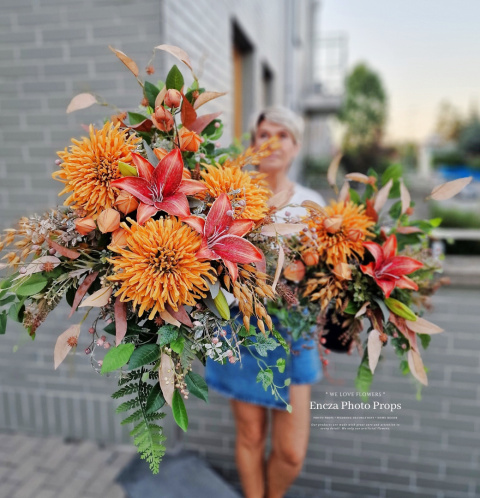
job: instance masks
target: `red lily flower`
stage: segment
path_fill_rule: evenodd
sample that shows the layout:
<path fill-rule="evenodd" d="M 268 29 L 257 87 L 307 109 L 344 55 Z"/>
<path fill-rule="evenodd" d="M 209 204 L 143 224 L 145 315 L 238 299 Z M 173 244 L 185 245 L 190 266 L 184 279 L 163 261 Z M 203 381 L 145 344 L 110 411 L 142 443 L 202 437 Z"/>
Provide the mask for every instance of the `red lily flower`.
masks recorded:
<path fill-rule="evenodd" d="M 234 281 L 238 278 L 238 271 L 237 263 L 244 264 L 263 260 L 263 253 L 251 243 L 242 237 L 251 230 L 254 224 L 252 220 L 233 220 L 233 210 L 227 194 L 223 193 L 214 201 L 206 219 L 195 216 L 186 217 L 181 220 L 203 235 L 202 244 L 196 255 L 198 259 L 209 259 L 214 260 L 221 259 L 229 271 Z"/>
<path fill-rule="evenodd" d="M 113 181 L 109 184 L 116 188 L 125 190 L 136 197 L 140 202 L 137 211 L 137 222 L 141 225 L 158 211 L 164 211 L 169 214 L 183 218 L 190 215 L 190 211 L 186 195 L 192 195 L 206 189 L 202 183 L 194 180 L 183 179 L 183 160 L 179 149 L 174 149 L 163 158 L 156 167 L 139 154 L 132 153 L 132 158 L 138 173 L 138 177 L 128 176 Z"/>
<path fill-rule="evenodd" d="M 376 262 L 371 262 L 367 265 L 360 265 L 361 271 L 372 277 L 383 291 L 388 298 L 395 287 L 409 289 L 418 290 L 418 285 L 412 280 L 405 276 L 424 266 L 420 261 L 404 256 L 396 256 L 397 248 L 397 241 L 395 235 L 390 235 L 382 246 L 373 242 L 364 242 L 363 244 L 370 252 L 373 256 Z"/>

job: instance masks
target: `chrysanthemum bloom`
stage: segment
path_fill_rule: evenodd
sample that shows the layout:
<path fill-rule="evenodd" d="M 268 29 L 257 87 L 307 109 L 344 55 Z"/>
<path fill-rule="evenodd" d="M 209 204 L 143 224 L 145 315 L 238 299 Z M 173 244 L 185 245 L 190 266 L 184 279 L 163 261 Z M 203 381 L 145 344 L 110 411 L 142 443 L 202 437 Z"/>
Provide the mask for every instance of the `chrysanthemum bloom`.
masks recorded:
<path fill-rule="evenodd" d="M 258 221 L 265 217 L 269 210 L 267 202 L 271 195 L 271 191 L 269 190 L 262 174 L 255 172 L 244 171 L 240 168 L 235 166 L 226 166 L 204 165 L 205 169 L 201 174 L 203 183 L 206 185 L 207 189 L 206 193 L 200 193 L 197 197 L 201 197 L 208 193 L 212 198 L 217 198 L 223 193 L 227 193 L 234 209 L 235 219 L 246 219 Z"/>
<path fill-rule="evenodd" d="M 208 261 L 198 261 L 196 254 L 201 245 L 202 237 L 188 226 L 172 217 L 157 220 L 149 219 L 143 226 L 135 223 L 130 227 L 123 223 L 127 245 L 125 249 L 109 246 L 118 255 L 109 260 L 114 266 L 114 275 L 110 276 L 109 280 L 120 282 L 121 286 L 115 295 L 120 295 L 123 302 L 133 301 L 134 309 L 140 306 L 138 315 L 142 316 L 145 310 L 150 310 L 149 319 L 153 319 L 157 313 L 162 312 L 169 304 L 176 312 L 181 305 L 195 305 L 197 299 L 205 296 L 208 289 L 206 278 L 213 282 L 216 278 L 208 271 L 212 269 Z"/>
<path fill-rule="evenodd" d="M 302 242 L 305 248 L 315 247 L 319 253 L 320 259 L 329 265 L 335 266 L 340 263 L 347 263 L 349 258 L 362 258 L 365 250 L 362 243 L 369 237 L 373 237 L 373 233 L 369 229 L 376 223 L 366 215 L 364 207 L 357 205 L 350 201 L 343 202 L 332 201 L 330 205 L 324 208 L 325 214 L 314 213 L 303 221 L 309 225 L 311 236 L 303 235 Z"/>
<path fill-rule="evenodd" d="M 127 132 L 119 129 L 120 123 L 113 127 L 112 123 L 107 122 L 102 129 L 96 130 L 91 124 L 89 138 L 84 137 L 82 141 L 72 139 L 73 145 L 63 151 L 57 153 L 62 160 L 61 170 L 54 172 L 52 177 L 64 183 L 65 187 L 59 195 L 71 192 L 70 196 L 65 200 L 64 205 L 73 205 L 77 208 L 83 208 L 86 212 L 85 216 L 96 219 L 100 212 L 114 206 L 119 190 L 110 187 L 110 182 L 122 177 L 117 166 L 119 161 L 130 163 L 132 159 L 131 152 L 135 150 L 137 144 L 141 139 L 132 135 L 128 136 Z"/>

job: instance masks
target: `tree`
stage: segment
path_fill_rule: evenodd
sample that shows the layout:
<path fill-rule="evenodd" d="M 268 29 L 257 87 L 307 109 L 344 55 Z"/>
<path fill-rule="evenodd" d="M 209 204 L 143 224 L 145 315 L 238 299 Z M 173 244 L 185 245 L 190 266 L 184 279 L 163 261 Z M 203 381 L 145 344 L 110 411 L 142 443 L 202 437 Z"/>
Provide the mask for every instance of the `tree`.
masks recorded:
<path fill-rule="evenodd" d="M 381 151 L 381 145 L 387 114 L 387 97 L 380 76 L 363 62 L 356 65 L 346 77 L 345 86 L 345 98 L 338 117 L 345 127 L 345 131 L 342 146 L 344 153 L 343 163 L 347 170 L 366 171 L 371 167 L 381 169 L 383 161 Z"/>
<path fill-rule="evenodd" d="M 436 125 L 436 131 L 441 138 L 446 141 L 458 141 L 463 128 L 464 124 L 460 111 L 449 102 L 444 100 L 440 105 Z"/>

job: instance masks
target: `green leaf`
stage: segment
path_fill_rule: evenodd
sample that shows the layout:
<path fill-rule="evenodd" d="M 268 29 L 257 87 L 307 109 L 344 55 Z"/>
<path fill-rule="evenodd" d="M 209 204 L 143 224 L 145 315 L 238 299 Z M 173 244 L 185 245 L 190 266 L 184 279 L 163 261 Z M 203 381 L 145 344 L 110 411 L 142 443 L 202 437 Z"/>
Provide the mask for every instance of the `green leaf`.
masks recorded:
<path fill-rule="evenodd" d="M 350 301 L 344 311 L 344 313 L 355 315 L 359 310 L 360 309 L 356 304 L 351 301 Z"/>
<path fill-rule="evenodd" d="M 181 336 L 175 340 L 170 342 L 170 348 L 174 351 L 179 354 L 181 354 L 184 348 L 184 342 L 185 340 L 183 336 Z"/>
<path fill-rule="evenodd" d="M 155 85 L 147 81 L 145 81 L 144 86 L 144 95 L 148 101 L 149 105 L 153 108 L 155 107 L 155 101 L 160 91 L 160 89 Z"/>
<path fill-rule="evenodd" d="M 249 326 L 249 331 L 247 332 L 246 328 L 243 326 L 239 329 L 238 334 L 241 337 L 255 336 L 256 334 L 256 330 L 254 326 L 252 325 Z"/>
<path fill-rule="evenodd" d="M 349 192 L 351 201 L 355 203 L 356 204 L 360 204 L 361 202 L 361 198 L 358 192 L 355 190 L 351 188 L 350 187 Z"/>
<path fill-rule="evenodd" d="M 279 344 L 271 337 L 267 338 L 264 336 L 259 334 L 257 337 L 257 342 L 255 343 L 255 347 L 258 353 L 262 356 L 267 356 L 267 352 L 273 350 L 277 348 Z"/>
<path fill-rule="evenodd" d="M 371 371 L 368 363 L 368 359 L 367 348 L 365 348 L 365 352 L 361 363 L 357 372 L 357 376 L 355 380 L 355 385 L 357 389 L 360 393 L 368 393 L 370 389 L 371 384 L 373 380 L 373 375 Z M 368 401 L 368 396 L 361 396 L 364 401 Z"/>
<path fill-rule="evenodd" d="M 159 340 L 159 346 L 161 347 L 172 342 L 173 341 L 178 337 L 178 328 L 177 328 L 172 325 L 164 325 L 158 330 Z"/>
<path fill-rule="evenodd" d="M 208 387 L 205 381 L 202 376 L 191 371 L 184 377 L 188 389 L 192 394 L 208 403 Z"/>
<path fill-rule="evenodd" d="M 9 292 L 12 281 L 14 277 L 18 276 L 18 272 L 14 274 L 5 279 L 0 281 L 0 298 L 1 298 Z"/>
<path fill-rule="evenodd" d="M 422 346 L 425 349 L 427 349 L 430 343 L 431 339 L 431 335 L 427 334 L 418 334 L 416 335 L 420 338 Z"/>
<path fill-rule="evenodd" d="M 256 381 L 258 382 L 262 382 L 262 385 L 265 391 L 272 384 L 273 380 L 273 374 L 272 370 L 268 368 L 269 369 L 262 370 L 257 374 Z"/>
<path fill-rule="evenodd" d="M 291 383 L 291 378 L 287 378 L 284 383 L 285 384 L 283 385 L 288 387 Z"/>
<path fill-rule="evenodd" d="M 151 363 L 155 361 L 159 358 L 160 351 L 160 347 L 156 344 L 146 344 L 141 346 L 134 350 L 130 358 L 129 363 L 129 370 L 133 370 L 147 364 Z"/>
<path fill-rule="evenodd" d="M 118 167 L 121 174 L 125 177 L 138 177 L 138 173 L 136 168 L 133 166 L 128 164 L 121 161 L 118 161 Z"/>
<path fill-rule="evenodd" d="M 395 220 L 397 220 L 401 215 L 402 204 L 401 201 L 396 201 L 391 207 L 389 211 L 390 216 Z"/>
<path fill-rule="evenodd" d="M 147 398 L 146 405 L 146 415 L 151 414 L 156 412 L 164 406 L 165 402 L 161 388 L 158 381 L 152 388 Z"/>
<path fill-rule="evenodd" d="M 166 89 L 172 89 L 181 90 L 184 85 L 184 79 L 182 74 L 176 65 L 174 65 L 168 74 L 166 80 Z"/>
<path fill-rule="evenodd" d="M 0 335 L 1 335 L 5 334 L 6 330 L 7 320 L 7 315 L 5 311 L 1 312 L 3 313 L 0 313 Z"/>
<path fill-rule="evenodd" d="M 285 371 L 286 363 L 285 359 L 284 358 L 280 358 L 278 359 L 277 360 L 276 365 L 280 373 L 282 373 Z"/>
<path fill-rule="evenodd" d="M 16 300 L 16 296 L 14 295 L 10 295 L 3 299 L 0 299 L 0 306 L 6 306 L 4 305 L 9 304 L 12 302 Z"/>
<path fill-rule="evenodd" d="M 8 311 L 8 316 L 13 320 L 17 322 L 22 322 L 25 309 L 24 303 L 25 299 L 23 299 L 18 302 L 11 305 Z"/>
<path fill-rule="evenodd" d="M 138 124 L 148 118 L 140 113 L 128 112 L 129 121 L 130 125 L 133 125 Z"/>
<path fill-rule="evenodd" d="M 48 279 L 40 273 L 37 273 L 32 275 L 24 282 L 17 288 L 16 293 L 19 296 L 23 296 L 28 297 L 36 294 L 43 290 L 48 283 Z"/>
<path fill-rule="evenodd" d="M 172 411 L 174 419 L 177 424 L 182 430 L 186 432 L 188 427 L 188 417 L 182 396 L 181 395 L 178 390 L 175 389 L 173 394 L 172 403 Z"/>
<path fill-rule="evenodd" d="M 129 343 L 127 344 L 121 344 L 116 347 L 109 349 L 107 353 L 104 358 L 101 370 L 101 375 L 118 369 L 127 364 L 135 348 L 134 344 Z"/>
<path fill-rule="evenodd" d="M 393 163 L 386 169 L 382 175 L 382 186 L 386 185 L 391 178 L 393 181 L 398 180 L 402 177 L 403 171 L 402 165 L 401 164 Z"/>
<path fill-rule="evenodd" d="M 281 334 L 276 330 L 278 329 L 274 328 L 272 329 L 272 333 L 277 340 L 287 353 L 288 354 L 290 353 L 290 349 L 289 346 Z"/>
<path fill-rule="evenodd" d="M 286 409 L 288 413 L 292 413 L 293 409 L 292 405 L 288 404 L 287 403 Z"/>

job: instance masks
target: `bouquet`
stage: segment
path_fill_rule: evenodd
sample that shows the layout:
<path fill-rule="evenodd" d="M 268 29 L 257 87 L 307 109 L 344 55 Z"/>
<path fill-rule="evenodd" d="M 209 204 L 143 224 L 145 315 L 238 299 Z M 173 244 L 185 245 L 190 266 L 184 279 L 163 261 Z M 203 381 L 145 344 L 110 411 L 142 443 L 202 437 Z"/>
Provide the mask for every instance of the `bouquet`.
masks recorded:
<path fill-rule="evenodd" d="M 80 333 L 90 333 L 90 344 L 85 351 L 94 368 L 102 374 L 117 373 L 119 387 L 113 398 L 129 397 L 116 410 L 128 414 L 121 424 L 135 424 L 131 434 L 141 455 L 156 474 L 165 451 L 165 437 L 158 421 L 165 417 L 164 404 L 171 408 L 176 423 L 186 432 L 188 419 L 185 402 L 191 394 L 207 401 L 208 391 L 204 379 L 191 370 L 195 357 L 204 363 L 207 356 L 223 363 L 240 361 L 240 344 L 253 344 L 261 354 L 284 343 L 266 310 L 265 299 L 276 295 L 266 271 L 266 260 L 275 259 L 274 245 L 266 243 L 268 230 L 275 207 L 263 175 L 245 170 L 244 165 L 256 164 L 276 146 L 271 143 L 239 154 L 238 147 L 221 148 L 217 142 L 224 128 L 218 113 L 200 114 L 200 106 L 224 94 L 202 89 L 192 70 L 193 84 L 186 90 L 182 73 L 174 64 L 164 82 L 141 81 L 136 63 L 122 52 L 111 49 L 139 81 L 144 96 L 137 112 L 118 112 L 100 126 L 89 125 L 88 135 L 59 152 L 54 178 L 64 184 L 61 194 L 68 194 L 64 204 L 41 216 L 25 217 L 0 240 L 0 251 L 13 244 L 14 249 L 3 257 L 14 271 L 0 282 L 0 334 L 5 333 L 7 320 L 21 322 L 33 339 L 49 313 L 65 298 L 71 309 L 69 319 L 78 311 L 84 315 L 58 336 L 53 353 L 55 370 L 77 347 Z M 71 101 L 67 113 L 104 101 L 91 94 L 80 94 Z M 238 299 L 244 326 L 238 326 L 226 300 L 229 292 Z M 188 55 L 177 47 L 162 45 L 154 49 L 169 52 L 191 68 Z M 253 316 L 260 333 L 255 344 L 250 337 L 258 333 L 250 321 Z M 232 338 L 226 339 L 225 326 L 232 327 Z M 153 66 L 147 66 L 147 74 L 154 74 Z"/>
<path fill-rule="evenodd" d="M 335 180 L 339 156 L 332 163 L 328 173 L 329 181 L 337 191 L 337 198 L 324 208 L 311 201 L 302 202 L 308 213 L 301 221 L 306 225 L 298 236 L 282 238 L 281 260 L 285 259 L 285 268 L 278 287 L 279 299 L 270 303 L 269 312 L 278 316 L 282 324 L 291 331 L 294 338 L 307 334 L 318 334 L 322 362 L 325 368 L 329 363 L 326 357 L 331 351 L 350 351 L 356 346 L 362 358 L 356 380 L 356 387 L 362 393 L 368 393 L 383 348 L 389 343 L 400 359 L 400 369 L 405 374 L 410 372 L 421 385 L 428 385 L 427 377 L 421 356 L 421 347 L 427 348 L 432 336 L 443 330 L 422 317 L 425 310 L 431 307 L 430 296 L 448 280 L 439 276 L 442 270 L 440 262 L 432 256 L 428 236 L 432 229 L 440 225 L 441 219 L 413 220 L 414 205 L 403 180 L 401 165 L 391 165 L 380 178 L 373 169 L 367 175 L 356 173 L 347 174 L 340 192 L 336 187 Z M 443 184 L 434 189 L 429 197 L 436 200 L 448 199 L 456 194 L 471 181 L 470 177 Z M 353 189 L 349 183 L 354 182 L 363 189 Z M 365 321 L 368 325 L 364 341 Z"/>

